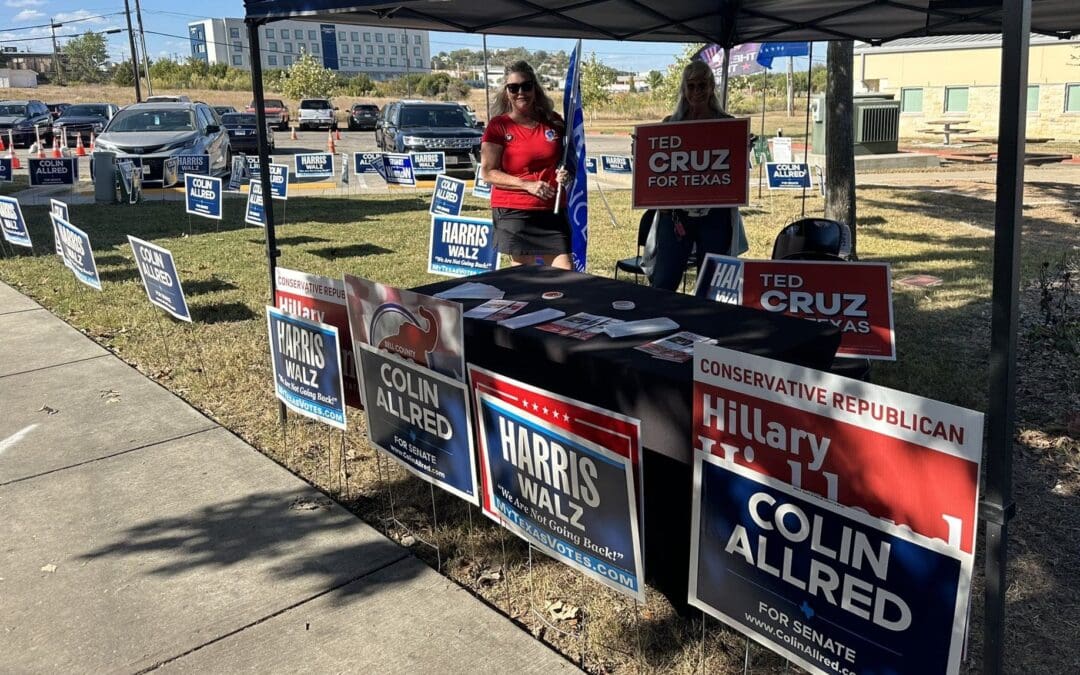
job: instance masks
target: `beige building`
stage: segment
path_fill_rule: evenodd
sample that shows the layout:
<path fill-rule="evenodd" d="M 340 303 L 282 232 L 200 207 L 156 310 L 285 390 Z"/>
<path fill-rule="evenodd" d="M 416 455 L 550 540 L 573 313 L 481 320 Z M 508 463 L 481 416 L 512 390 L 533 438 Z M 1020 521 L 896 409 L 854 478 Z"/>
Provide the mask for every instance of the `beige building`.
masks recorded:
<path fill-rule="evenodd" d="M 878 47 L 856 45 L 854 69 L 855 91 L 891 93 L 901 102 L 900 137 L 907 138 L 927 135 L 925 129 L 941 129 L 943 120 L 953 120 L 972 137 L 996 136 L 998 130 L 1000 59 L 1000 37 L 995 34 L 901 39 Z M 1030 138 L 1041 137 L 1080 143 L 1080 39 L 1062 40 L 1032 34 L 1029 55 L 1026 134 Z"/>

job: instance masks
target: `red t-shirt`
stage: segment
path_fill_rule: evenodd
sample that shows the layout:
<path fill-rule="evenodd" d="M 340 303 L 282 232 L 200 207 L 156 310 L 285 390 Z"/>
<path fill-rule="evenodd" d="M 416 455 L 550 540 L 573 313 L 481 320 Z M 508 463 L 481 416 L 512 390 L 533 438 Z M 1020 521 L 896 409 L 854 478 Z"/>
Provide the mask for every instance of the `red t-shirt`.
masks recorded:
<path fill-rule="evenodd" d="M 541 122 L 531 129 L 516 123 L 507 115 L 500 115 L 491 119 L 481 140 L 503 146 L 500 170 L 508 174 L 529 181 L 543 180 L 556 188 L 556 166 L 561 158 L 562 146 L 562 135 L 554 128 Z M 494 207 L 529 210 L 553 210 L 555 198 L 544 200 L 521 190 L 506 190 L 493 185 L 490 204 Z"/>

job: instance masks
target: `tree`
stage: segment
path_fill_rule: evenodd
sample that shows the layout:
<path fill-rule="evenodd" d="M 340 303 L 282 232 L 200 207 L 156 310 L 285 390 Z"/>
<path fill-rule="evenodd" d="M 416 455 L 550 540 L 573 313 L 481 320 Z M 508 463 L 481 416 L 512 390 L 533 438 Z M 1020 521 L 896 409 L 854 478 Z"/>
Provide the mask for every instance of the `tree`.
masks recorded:
<path fill-rule="evenodd" d="M 611 96 L 607 88 L 616 81 L 616 70 L 605 65 L 598 60 L 594 51 L 588 59 L 582 61 L 580 84 L 582 103 L 584 109 L 594 112 L 595 108 L 608 102 Z"/>
<path fill-rule="evenodd" d="M 113 84 L 123 87 L 129 87 L 133 86 L 135 81 L 131 61 L 125 60 L 116 65 L 112 78 Z"/>
<path fill-rule="evenodd" d="M 91 83 L 104 82 L 107 76 L 106 65 L 108 58 L 105 36 L 97 33 L 87 32 L 82 35 L 71 39 L 64 45 L 61 51 L 67 78 L 72 81 Z"/>
<path fill-rule="evenodd" d="M 682 52 L 668 68 L 659 86 L 653 89 L 654 95 L 658 100 L 670 102 L 672 109 L 677 101 L 683 71 L 693 57 L 704 46 L 700 44 L 685 44 Z"/>
<path fill-rule="evenodd" d="M 309 98 L 329 98 L 334 92 L 336 88 L 336 75 L 334 71 L 324 67 L 311 54 L 303 54 L 286 70 L 286 78 L 282 83 L 282 91 L 287 97 L 296 99 Z"/>
<path fill-rule="evenodd" d="M 633 76 L 630 76 L 629 80 L 628 91 L 630 93 L 637 93 L 637 89 L 635 81 Z"/>
<path fill-rule="evenodd" d="M 647 83 L 650 91 L 656 92 L 655 91 L 663 86 L 664 76 L 659 70 L 649 70 L 647 78 Z"/>
<path fill-rule="evenodd" d="M 854 258 L 856 250 L 856 223 L 853 96 L 853 43 L 849 41 L 828 42 L 828 68 L 826 90 L 826 127 L 827 131 L 825 168 L 826 178 L 825 218 L 847 223 L 852 234 L 851 251 Z"/>

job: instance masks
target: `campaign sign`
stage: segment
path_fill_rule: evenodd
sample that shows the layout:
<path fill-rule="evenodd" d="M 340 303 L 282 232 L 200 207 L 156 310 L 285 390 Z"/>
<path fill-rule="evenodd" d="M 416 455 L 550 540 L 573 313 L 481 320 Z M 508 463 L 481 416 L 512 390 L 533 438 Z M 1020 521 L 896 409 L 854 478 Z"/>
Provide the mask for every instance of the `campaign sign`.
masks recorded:
<path fill-rule="evenodd" d="M 498 269 L 499 253 L 495 245 L 493 221 L 484 219 L 433 215 L 431 225 L 428 272 L 455 277 L 461 277 Z"/>
<path fill-rule="evenodd" d="M 31 186 L 73 185 L 77 182 L 78 172 L 77 156 L 67 158 L 49 158 L 41 159 L 29 158 L 29 177 Z"/>
<path fill-rule="evenodd" d="M 346 404 L 358 408 L 362 407 L 359 385 L 346 305 L 344 283 L 339 279 L 304 273 L 281 267 L 275 267 L 275 306 L 291 315 L 323 324 L 335 326 L 339 334 L 345 398 Z"/>
<path fill-rule="evenodd" d="M 381 153 L 369 152 L 357 152 L 353 154 L 354 164 L 354 174 L 359 176 L 366 174 L 374 174 L 379 175 L 380 173 L 377 168 L 377 163 L 381 163 Z"/>
<path fill-rule="evenodd" d="M 270 163 L 269 168 L 270 186 L 272 199 L 288 200 L 289 168 L 286 164 L 278 164 Z"/>
<path fill-rule="evenodd" d="M 177 170 L 180 175 L 194 174 L 201 175 L 210 175 L 211 171 L 210 157 L 206 154 L 194 154 L 192 155 L 176 155 L 177 165 Z"/>
<path fill-rule="evenodd" d="M 0 157 L 0 182 L 13 182 L 13 162 L 11 157 Z"/>
<path fill-rule="evenodd" d="M 335 176 L 334 167 L 334 156 L 330 153 L 310 153 L 294 155 L 295 169 L 295 173 L 298 179 L 307 178 L 330 178 Z"/>
<path fill-rule="evenodd" d="M 410 153 L 414 175 L 436 175 L 445 172 L 445 153 L 441 151 L 435 152 L 416 152 Z"/>
<path fill-rule="evenodd" d="M 244 181 L 248 180 L 247 164 L 245 155 L 241 154 L 232 156 L 232 161 L 230 169 L 230 177 L 228 187 L 228 191 L 239 191 L 240 188 Z"/>
<path fill-rule="evenodd" d="M 481 167 L 477 165 L 474 181 L 474 186 L 472 191 L 472 195 L 479 198 L 491 199 L 492 185 L 481 178 Z"/>
<path fill-rule="evenodd" d="M 67 204 L 59 200 L 50 198 L 50 213 L 55 215 L 64 220 L 70 222 L 69 209 Z M 55 251 L 63 261 L 63 252 L 59 237 L 59 233 L 54 222 L 52 222 L 53 228 Z"/>
<path fill-rule="evenodd" d="M 632 207 L 636 209 L 651 208 L 703 208 L 723 206 L 742 206 L 749 203 L 749 182 L 748 143 L 750 128 L 748 119 L 721 119 L 640 125 L 635 128 L 636 140 L 634 146 L 632 190 Z"/>
<path fill-rule="evenodd" d="M 288 314 L 271 306 L 266 306 L 266 314 L 276 397 L 291 410 L 339 429 L 346 430 L 346 417 L 341 368 L 338 331 L 334 326 L 308 321 Z"/>
<path fill-rule="evenodd" d="M 101 283 L 89 238 L 87 234 L 67 221 L 58 217 L 54 214 L 50 213 L 54 228 L 58 231 L 65 266 L 69 268 L 80 282 L 97 290 L 101 290 Z"/>
<path fill-rule="evenodd" d="M 435 187 L 429 209 L 429 213 L 436 216 L 441 215 L 456 216 L 460 214 L 466 187 L 465 181 L 440 174 L 436 179 Z"/>
<path fill-rule="evenodd" d="M 793 159 L 792 138 L 779 136 L 771 138 L 768 142 L 771 147 L 774 161 L 781 163 L 790 163 L 794 161 Z"/>
<path fill-rule="evenodd" d="M 13 197 L 0 196 L 0 226 L 5 240 L 12 244 L 32 249 L 32 242 L 18 200 Z"/>
<path fill-rule="evenodd" d="M 260 161 L 258 155 L 244 155 L 246 164 L 247 178 L 252 179 L 259 180 L 261 177 Z"/>
<path fill-rule="evenodd" d="M 416 179 L 413 167 L 411 155 L 405 154 L 385 153 L 382 157 L 382 176 L 387 184 L 392 184 L 415 187 L 416 183 Z"/>
<path fill-rule="evenodd" d="M 478 503 L 478 492 L 466 387 L 463 383 L 439 374 L 394 354 L 379 350 L 367 344 L 358 344 L 368 433 L 372 443 L 417 476 L 473 504 Z"/>
<path fill-rule="evenodd" d="M 812 180 L 808 164 L 796 163 L 765 163 L 769 189 L 807 189 L 812 188 Z"/>
<path fill-rule="evenodd" d="M 218 220 L 222 220 L 222 180 L 219 178 L 193 173 L 184 174 L 186 213 Z"/>
<path fill-rule="evenodd" d="M 836 355 L 884 360 L 896 360 L 890 266 L 886 263 L 862 263 L 839 261 L 741 260 L 709 253 L 703 262 L 695 293 L 699 297 L 834 325 L 841 330 L 841 343 Z"/>
<path fill-rule="evenodd" d="M 354 353 L 358 352 L 360 344 L 367 344 L 381 350 L 395 353 L 418 364 L 461 382 L 465 381 L 463 322 L 461 304 L 345 274 L 344 279 L 349 325 L 354 347 Z"/>
<path fill-rule="evenodd" d="M 605 173 L 616 173 L 627 174 L 632 173 L 632 166 L 629 157 L 619 156 L 601 155 L 601 165 Z"/>
<path fill-rule="evenodd" d="M 249 224 L 264 227 L 266 226 L 265 210 L 262 189 L 261 181 L 250 180 L 245 212 L 245 222 Z"/>
<path fill-rule="evenodd" d="M 689 602 L 813 673 L 959 673 L 972 562 L 948 545 L 802 491 L 712 455 L 695 452 Z"/>
<path fill-rule="evenodd" d="M 192 321 L 172 254 L 168 250 L 129 235 L 128 240 L 132 248 L 142 280 L 150 302 L 154 305 L 164 310 L 177 319 L 188 322 Z"/>
<path fill-rule="evenodd" d="M 597 174 L 597 162 L 595 157 L 586 157 L 586 169 L 587 173 L 592 174 Z"/>
<path fill-rule="evenodd" d="M 970 557 L 975 543 L 979 470 L 982 454 L 983 414 L 872 384 L 711 345 L 696 344 L 694 354 L 693 424 L 692 436 L 694 447 L 844 505 L 910 528 L 922 536 L 939 539 Z"/>
<path fill-rule="evenodd" d="M 482 497 L 481 506 L 484 513 L 557 560 L 622 593 L 644 602 L 644 576 L 637 496 L 640 421 L 515 381 L 470 364 L 469 370 L 480 450 Z"/>

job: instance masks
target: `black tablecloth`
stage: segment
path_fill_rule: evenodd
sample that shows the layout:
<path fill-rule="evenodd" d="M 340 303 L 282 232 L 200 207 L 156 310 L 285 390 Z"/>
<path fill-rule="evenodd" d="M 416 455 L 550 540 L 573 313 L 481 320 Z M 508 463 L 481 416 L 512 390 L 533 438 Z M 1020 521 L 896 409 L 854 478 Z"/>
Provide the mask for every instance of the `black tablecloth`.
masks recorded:
<path fill-rule="evenodd" d="M 602 334 L 584 342 L 529 327 L 512 331 L 489 321 L 465 319 L 464 327 L 466 361 L 541 388 L 640 419 L 643 448 L 643 496 L 645 507 L 645 569 L 652 583 L 679 605 L 685 605 L 688 569 L 691 490 L 692 361 L 680 364 L 658 359 L 633 348 L 662 336 L 611 339 Z M 546 267 L 513 267 L 470 277 L 468 281 L 488 283 L 505 292 L 504 299 L 529 301 L 517 315 L 551 306 L 570 316 L 580 311 L 626 320 L 665 317 L 675 320 L 681 329 L 714 338 L 720 346 L 813 368 L 828 369 L 840 340 L 839 330 L 832 326 L 704 300 L 636 284 Z M 420 293 L 433 294 L 463 283 L 456 279 L 415 288 Z M 624 299 L 636 303 L 633 310 L 615 310 L 611 302 Z M 545 301 L 540 295 L 547 291 L 561 291 L 564 297 Z M 466 311 L 484 301 L 461 301 Z"/>

